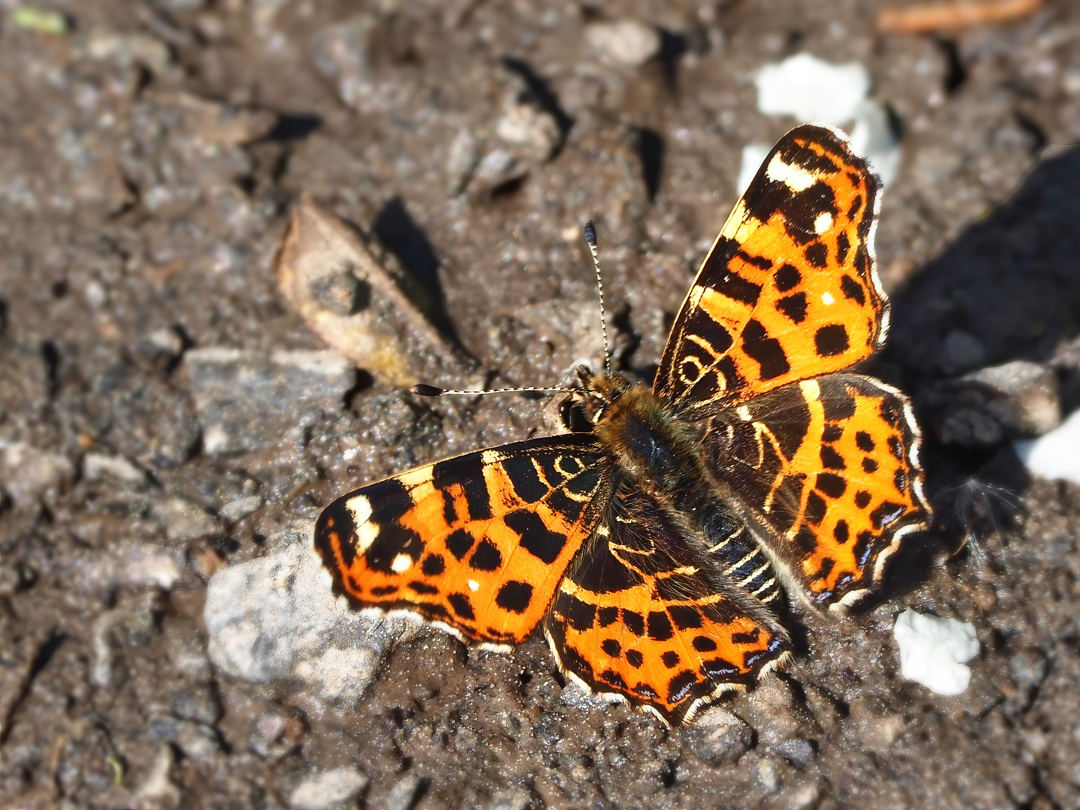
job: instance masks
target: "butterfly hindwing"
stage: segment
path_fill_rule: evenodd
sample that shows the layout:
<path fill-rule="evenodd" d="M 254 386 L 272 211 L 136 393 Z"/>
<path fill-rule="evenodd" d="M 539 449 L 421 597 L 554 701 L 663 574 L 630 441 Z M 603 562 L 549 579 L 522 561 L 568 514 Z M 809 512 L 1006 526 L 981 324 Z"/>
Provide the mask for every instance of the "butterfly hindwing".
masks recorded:
<path fill-rule="evenodd" d="M 805 125 L 792 130 L 777 143 L 726 222 L 703 263 L 675 321 L 654 382 L 654 392 L 677 411 L 692 415 L 717 403 L 741 401 L 784 384 L 843 369 L 869 356 L 883 343 L 887 327 L 887 302 L 876 274 L 872 242 L 879 183 L 865 160 L 853 154 L 841 134 L 821 126 Z"/>
<path fill-rule="evenodd" d="M 356 607 L 409 608 L 452 628 L 468 640 L 499 644 L 518 644 L 528 637 L 546 613 L 559 580 L 608 503 L 611 489 L 610 461 L 589 435 L 573 435 L 531 440 L 467 454 L 417 468 L 367 486 L 339 498 L 323 511 L 315 528 L 315 546 L 334 579 L 336 591 L 346 594 Z"/>
<path fill-rule="evenodd" d="M 705 458 L 714 475 L 732 485 L 761 541 L 799 587 L 821 606 L 853 603 L 878 582 L 884 564 L 906 533 L 925 528 L 929 508 L 922 493 L 922 473 L 917 460 L 918 430 L 907 399 L 890 387 L 870 377 L 840 372 L 778 388 L 713 417 L 703 441 Z"/>
<path fill-rule="evenodd" d="M 785 632 L 764 607 L 716 571 L 703 544 L 689 539 L 652 497 L 638 490 L 618 494 L 608 520 L 599 524 L 583 552 L 560 583 L 545 627 L 550 643 L 562 667 L 594 691 L 623 695 L 634 704 L 649 707 L 668 719 L 687 722 L 698 708 L 726 691 L 743 688 L 790 656 L 791 645 Z"/>

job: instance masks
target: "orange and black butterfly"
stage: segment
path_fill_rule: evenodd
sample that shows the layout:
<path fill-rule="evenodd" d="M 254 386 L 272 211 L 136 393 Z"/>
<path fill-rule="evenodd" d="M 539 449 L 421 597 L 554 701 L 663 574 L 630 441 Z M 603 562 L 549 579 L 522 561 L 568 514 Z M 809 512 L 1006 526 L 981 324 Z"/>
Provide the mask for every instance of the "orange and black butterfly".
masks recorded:
<path fill-rule="evenodd" d="M 918 459 L 919 432 L 906 397 L 873 378 L 846 371 L 882 346 L 888 327 L 888 304 L 876 272 L 872 243 L 880 182 L 836 130 L 805 124 L 778 141 L 716 239 L 677 316 L 651 390 L 616 375 L 579 369 L 575 395 L 592 429 L 483 450 L 422 466 L 351 492 L 326 507 L 315 528 L 315 545 L 340 592 L 359 608 L 412 609 L 469 641 L 503 648 L 522 642 L 542 624 L 561 669 L 598 693 L 619 695 L 670 720 L 685 722 L 725 691 L 744 687 L 791 657 L 792 645 L 776 614 L 784 593 L 822 607 L 848 607 L 879 585 L 884 565 L 907 534 L 925 527 L 929 515 Z"/>

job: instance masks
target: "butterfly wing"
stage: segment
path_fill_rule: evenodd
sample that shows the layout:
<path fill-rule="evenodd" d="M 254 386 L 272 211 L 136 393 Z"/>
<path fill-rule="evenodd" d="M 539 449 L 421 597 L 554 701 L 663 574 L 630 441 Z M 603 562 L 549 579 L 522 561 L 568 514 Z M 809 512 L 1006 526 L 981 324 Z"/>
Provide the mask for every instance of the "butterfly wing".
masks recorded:
<path fill-rule="evenodd" d="M 839 131 L 806 124 L 791 131 L 776 144 L 727 221 L 705 259 L 677 317 L 662 358 L 654 386 L 655 393 L 689 418 L 718 402 L 738 402 L 791 382 L 844 369 L 869 356 L 883 343 L 888 323 L 887 302 L 876 274 L 872 239 L 880 183 L 865 160 L 853 154 Z"/>
<path fill-rule="evenodd" d="M 444 624 L 468 640 L 503 645 L 523 642 L 546 614 L 559 579 L 607 507 L 611 491 L 611 461 L 590 436 L 573 434 L 522 442 L 463 455 L 420 467 L 364 487 L 337 499 L 322 512 L 315 529 L 315 546 L 334 579 L 335 592 L 344 594 L 358 607 L 407 608 Z"/>
<path fill-rule="evenodd" d="M 617 494 L 608 520 L 600 523 L 582 554 L 559 585 L 545 628 L 552 648 L 562 668 L 596 692 L 618 694 L 673 721 L 688 722 L 699 708 L 730 689 L 742 689 L 790 656 L 791 645 L 785 632 L 763 605 L 732 584 L 686 536 L 652 497 L 639 490 Z"/>
<path fill-rule="evenodd" d="M 837 373 L 778 388 L 711 418 L 703 442 L 703 455 L 713 474 L 733 488 L 751 526 L 780 571 L 821 606 L 852 605 L 879 581 L 885 564 L 905 534 L 926 528 L 930 510 L 922 492 L 922 474 L 917 458 L 919 431 L 907 399 L 893 388 L 866 376 Z"/>

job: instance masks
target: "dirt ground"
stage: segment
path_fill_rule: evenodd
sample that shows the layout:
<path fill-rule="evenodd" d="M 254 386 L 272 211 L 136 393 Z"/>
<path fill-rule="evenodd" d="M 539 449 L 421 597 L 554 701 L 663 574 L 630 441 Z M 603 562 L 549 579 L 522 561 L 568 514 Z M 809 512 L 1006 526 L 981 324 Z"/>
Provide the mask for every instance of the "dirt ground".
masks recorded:
<path fill-rule="evenodd" d="M 225 0 L 51 0 L 63 30 L 40 32 L 3 0 L 0 6 L 0 804 L 5 808 L 743 808 L 1080 808 L 1080 489 L 1027 476 L 1009 440 L 1045 428 L 1000 418 L 993 390 L 962 376 L 1015 360 L 1041 374 L 1055 415 L 1080 406 L 1080 27 L 1080 5 L 1054 0 L 1020 21 L 929 35 L 876 34 L 877 1 L 572 2 Z M 471 650 L 433 629 L 391 649 L 363 700 L 333 701 L 298 680 L 254 684 L 223 676 L 210 661 L 202 607 L 211 575 L 267 554 L 284 531 L 309 529 L 323 504 L 354 486 L 413 464 L 543 431 L 543 400 L 416 401 L 372 367 L 315 378 L 302 352 L 326 348 L 276 289 L 272 262 L 291 208 L 304 191 L 372 237 L 430 321 L 498 384 L 549 385 L 578 358 L 599 361 L 594 280 L 579 225 L 596 219 L 618 367 L 648 380 L 694 270 L 734 201 L 741 147 L 774 140 L 798 121 L 760 114 L 752 79 L 761 66 L 798 52 L 866 66 L 901 135 L 901 172 L 885 194 L 878 233 L 879 266 L 894 303 L 890 345 L 871 370 L 912 394 L 927 435 L 925 463 L 937 524 L 897 565 L 888 599 L 849 620 L 795 613 L 803 653 L 794 668 L 686 730 L 586 697 L 563 679 L 539 637 L 508 655 Z M 901 678 L 890 625 L 903 606 L 972 622 L 982 647 L 967 692 L 944 698 Z M 652 58 L 635 59 L 629 42 L 589 46 L 586 26 L 618 19 L 661 34 Z M 1001 395 L 1022 405 L 1030 390 Z M 206 358 L 229 367 L 215 378 Z"/>

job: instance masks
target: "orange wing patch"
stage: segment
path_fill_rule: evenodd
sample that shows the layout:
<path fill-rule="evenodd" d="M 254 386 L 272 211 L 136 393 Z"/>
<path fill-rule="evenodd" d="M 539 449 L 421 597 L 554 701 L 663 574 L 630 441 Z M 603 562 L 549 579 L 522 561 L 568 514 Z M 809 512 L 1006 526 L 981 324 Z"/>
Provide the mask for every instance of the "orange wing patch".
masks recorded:
<path fill-rule="evenodd" d="M 654 500 L 640 491 L 618 496 L 612 522 L 599 526 L 584 555 L 560 584 L 545 628 L 552 648 L 562 667 L 595 692 L 617 694 L 657 712 L 662 717 L 688 722 L 699 708 L 726 691 L 743 689 L 792 655 L 787 634 L 763 606 L 718 573 L 707 556 L 695 551 Z"/>
<path fill-rule="evenodd" d="M 865 160 L 854 155 L 840 135 L 814 125 L 795 128 L 775 146 L 718 236 L 681 308 L 661 361 L 654 388 L 656 394 L 693 419 L 693 411 L 715 407 L 716 402 L 741 401 L 785 384 L 844 369 L 869 356 L 883 343 L 887 328 L 887 303 L 876 274 L 872 240 L 879 184 Z"/>
<path fill-rule="evenodd" d="M 589 536 L 611 493 L 606 459 L 589 436 L 568 436 L 530 441 L 464 455 L 414 469 L 347 494 L 323 510 L 315 529 L 315 545 L 334 579 L 336 591 L 347 595 L 357 607 L 411 608 L 472 640 L 496 644 L 521 643 L 545 616 L 557 584 L 585 538 Z"/>
<path fill-rule="evenodd" d="M 897 391 L 871 378 L 850 374 L 832 374 L 777 389 L 713 419 L 705 439 L 706 455 L 716 474 L 736 488 L 752 525 L 757 525 L 774 558 L 818 605 L 842 606 L 854 603 L 879 581 L 885 563 L 907 533 L 925 528 L 929 508 L 922 491 L 922 473 L 917 459 L 918 433 L 909 404 Z"/>

